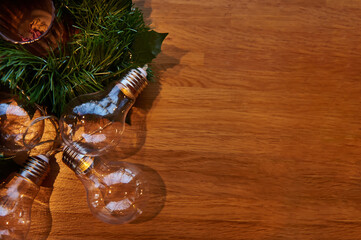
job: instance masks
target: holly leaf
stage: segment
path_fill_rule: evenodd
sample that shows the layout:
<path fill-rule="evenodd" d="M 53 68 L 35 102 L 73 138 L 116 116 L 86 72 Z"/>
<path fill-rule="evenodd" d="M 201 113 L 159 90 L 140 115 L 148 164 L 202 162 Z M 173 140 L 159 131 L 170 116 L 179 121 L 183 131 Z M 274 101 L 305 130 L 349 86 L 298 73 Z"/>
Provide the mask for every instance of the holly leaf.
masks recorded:
<path fill-rule="evenodd" d="M 153 30 L 150 31 L 138 33 L 135 37 L 134 42 L 132 46 L 133 60 L 141 66 L 151 62 L 161 51 L 161 46 L 163 41 L 169 33 L 159 33 Z"/>

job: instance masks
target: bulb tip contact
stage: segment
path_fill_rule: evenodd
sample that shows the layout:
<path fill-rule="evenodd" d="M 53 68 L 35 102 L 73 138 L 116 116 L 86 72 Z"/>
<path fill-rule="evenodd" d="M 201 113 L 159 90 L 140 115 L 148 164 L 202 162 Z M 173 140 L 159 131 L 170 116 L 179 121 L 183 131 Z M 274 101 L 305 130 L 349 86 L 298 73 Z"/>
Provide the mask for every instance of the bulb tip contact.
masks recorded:
<path fill-rule="evenodd" d="M 140 67 L 136 69 L 141 72 L 146 78 L 147 76 L 147 72 L 146 72 L 148 68 L 148 64 L 145 64 L 141 69 Z"/>

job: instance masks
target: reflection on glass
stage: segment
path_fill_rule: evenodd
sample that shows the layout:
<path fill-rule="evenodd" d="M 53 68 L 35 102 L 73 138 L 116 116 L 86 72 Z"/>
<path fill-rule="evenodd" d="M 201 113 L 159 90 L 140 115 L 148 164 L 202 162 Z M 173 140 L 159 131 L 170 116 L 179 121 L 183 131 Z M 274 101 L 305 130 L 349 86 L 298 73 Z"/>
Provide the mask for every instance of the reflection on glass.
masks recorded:
<path fill-rule="evenodd" d="M 43 115 L 41 110 L 36 105 L 32 105 L 20 100 L 16 97 L 7 94 L 1 93 L 0 102 L 0 151 L 13 153 L 15 152 L 28 150 L 37 144 L 40 140 L 44 131 L 44 121 L 33 122 Z"/>
<path fill-rule="evenodd" d="M 147 84 L 146 73 L 145 69 L 138 68 L 132 70 L 120 81 L 113 86 L 107 91 L 79 96 L 71 101 L 67 106 L 60 120 L 61 135 L 65 145 L 80 154 L 91 156 L 98 156 L 111 147 L 118 144 L 124 130 L 125 118 L 129 110 L 135 102 L 135 99 Z"/>
<path fill-rule="evenodd" d="M 24 167 L 20 172 L 12 176 L 1 186 L 0 193 L 0 239 L 25 239 L 30 228 L 31 214 L 31 210 L 33 202 L 39 190 L 39 186 L 49 170 L 48 159 L 44 156 L 30 157 Z"/>
<path fill-rule="evenodd" d="M 33 201 L 36 196 L 37 192 L 39 191 L 39 187 L 35 184 L 17 174 L 0 190 L 0 239 L 25 239 L 29 229 L 30 225 L 30 214 L 31 208 Z"/>
<path fill-rule="evenodd" d="M 116 224 L 126 223 L 132 221 L 142 213 L 147 201 L 146 197 L 147 184 L 140 169 L 132 164 L 121 162 L 105 162 L 99 157 L 94 158 L 76 154 L 68 148 L 64 148 L 63 162 L 69 166 L 77 175 L 83 184 L 87 192 L 87 198 L 89 207 L 94 216 L 107 223 Z"/>

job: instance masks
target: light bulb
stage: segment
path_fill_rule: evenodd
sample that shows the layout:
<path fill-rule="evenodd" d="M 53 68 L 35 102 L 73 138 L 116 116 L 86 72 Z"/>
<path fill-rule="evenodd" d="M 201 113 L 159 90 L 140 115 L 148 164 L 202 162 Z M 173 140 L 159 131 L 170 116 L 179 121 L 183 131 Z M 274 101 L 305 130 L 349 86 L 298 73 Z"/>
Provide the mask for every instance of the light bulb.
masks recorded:
<path fill-rule="evenodd" d="M 119 142 L 122 133 L 124 129 L 126 115 L 134 103 L 137 96 L 144 88 L 147 84 L 146 74 L 146 67 L 133 69 L 121 80 L 114 85 L 107 91 L 92 94 L 88 94 L 77 97 L 68 104 L 60 120 L 60 132 L 65 145 L 78 153 L 89 156 L 95 156 L 99 155 L 103 152 Z"/>
<path fill-rule="evenodd" d="M 40 141 L 44 131 L 44 120 L 36 121 L 44 115 L 39 106 L 27 103 L 14 96 L 5 93 L 1 93 L 0 100 L 0 152 L 13 153 L 21 151 L 28 151 Z"/>
<path fill-rule="evenodd" d="M 124 129 L 126 115 L 134 103 L 137 96 L 144 88 L 147 84 L 146 74 L 146 67 L 131 70 L 127 75 L 114 85 L 107 91 L 79 96 L 70 102 L 67 106 L 60 120 L 60 131 L 64 143 L 63 154 L 63 162 L 74 171 L 83 184 L 87 192 L 87 198 L 89 207 L 94 216 L 104 222 L 112 224 L 119 224 L 129 222 L 133 220 L 142 213 L 142 209 L 146 202 L 144 195 L 147 187 L 140 169 L 130 164 L 123 162 L 115 162 L 105 161 L 99 156 L 104 152 L 119 142 Z"/>
<path fill-rule="evenodd" d="M 0 35 L 3 39 L 15 44 L 19 44 L 21 45 L 34 54 L 42 56 L 47 55 L 50 49 L 57 49 L 59 44 L 66 35 L 65 29 L 62 23 L 56 19 L 56 10 L 52 0 L 38 0 L 34 1 L 22 0 L 0 0 Z"/>
<path fill-rule="evenodd" d="M 94 157 L 84 156 L 73 151 L 68 147 L 64 147 L 62 160 L 68 167 L 74 171 L 85 187 L 87 194 L 87 199 L 89 207 L 93 215 L 103 222 L 114 224 L 120 224 L 129 222 L 135 219 L 142 213 L 147 201 L 146 197 L 147 185 L 142 172 L 139 168 L 132 164 L 121 162 L 103 162 L 100 156 Z"/>
<path fill-rule="evenodd" d="M 0 239 L 25 239 L 30 227 L 31 217 L 31 208 L 34 200 L 39 190 L 39 187 L 49 170 L 49 163 L 48 158 L 43 155 L 39 155 L 35 157 L 29 157 L 24 166 L 20 171 L 9 178 L 2 186 L 0 190 Z"/>

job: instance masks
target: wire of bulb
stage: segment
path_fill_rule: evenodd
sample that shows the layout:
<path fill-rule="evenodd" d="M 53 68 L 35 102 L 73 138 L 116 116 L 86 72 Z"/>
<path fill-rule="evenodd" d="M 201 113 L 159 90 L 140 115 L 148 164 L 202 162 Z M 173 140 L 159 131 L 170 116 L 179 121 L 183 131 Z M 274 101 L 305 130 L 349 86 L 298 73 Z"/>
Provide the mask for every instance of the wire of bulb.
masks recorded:
<path fill-rule="evenodd" d="M 51 148 L 46 155 L 50 155 L 49 156 L 61 150 L 62 149 L 57 147 L 57 146 L 60 141 L 60 135 L 59 128 L 57 123 L 57 119 L 56 117 L 52 115 L 47 115 L 49 116 L 45 116 L 39 117 L 32 121 L 30 125 L 26 129 L 22 139 L 24 146 L 28 149 L 32 149 L 35 147 L 45 144 L 49 143 L 53 143 L 52 147 Z M 50 121 L 54 127 L 56 134 L 56 135 L 55 139 L 42 141 L 36 144 L 29 144 L 27 143 L 25 138 L 28 133 L 29 129 L 37 123 L 46 120 L 50 120 Z"/>
<path fill-rule="evenodd" d="M 31 122 L 31 123 L 27 128 L 24 135 L 22 140 L 24 145 L 27 149 L 32 149 L 35 147 L 45 144 L 53 142 L 54 143 L 51 149 L 46 155 L 50 155 L 55 154 L 58 152 L 62 151 L 63 147 L 61 143 L 60 137 L 59 120 L 58 118 L 52 115 L 47 115 L 46 111 L 40 106 L 38 104 L 34 103 L 35 106 L 42 112 L 44 116 L 37 118 Z M 50 120 L 56 131 L 56 138 L 53 140 L 49 140 L 41 142 L 31 145 L 26 143 L 26 141 L 25 137 L 32 126 L 41 121 L 47 120 L 46 119 Z M 16 89 L 18 89 L 24 97 L 31 101 L 31 98 L 27 95 L 23 89 L 22 89 L 17 85 L 16 84 Z M 112 124 L 110 123 L 109 123 L 102 127 L 89 134 L 92 135 L 98 132 L 102 131 L 110 125 Z M 84 139 L 82 136 L 77 139 L 78 143 Z M 8 79 L 10 86 L 13 82 L 9 79 Z"/>

